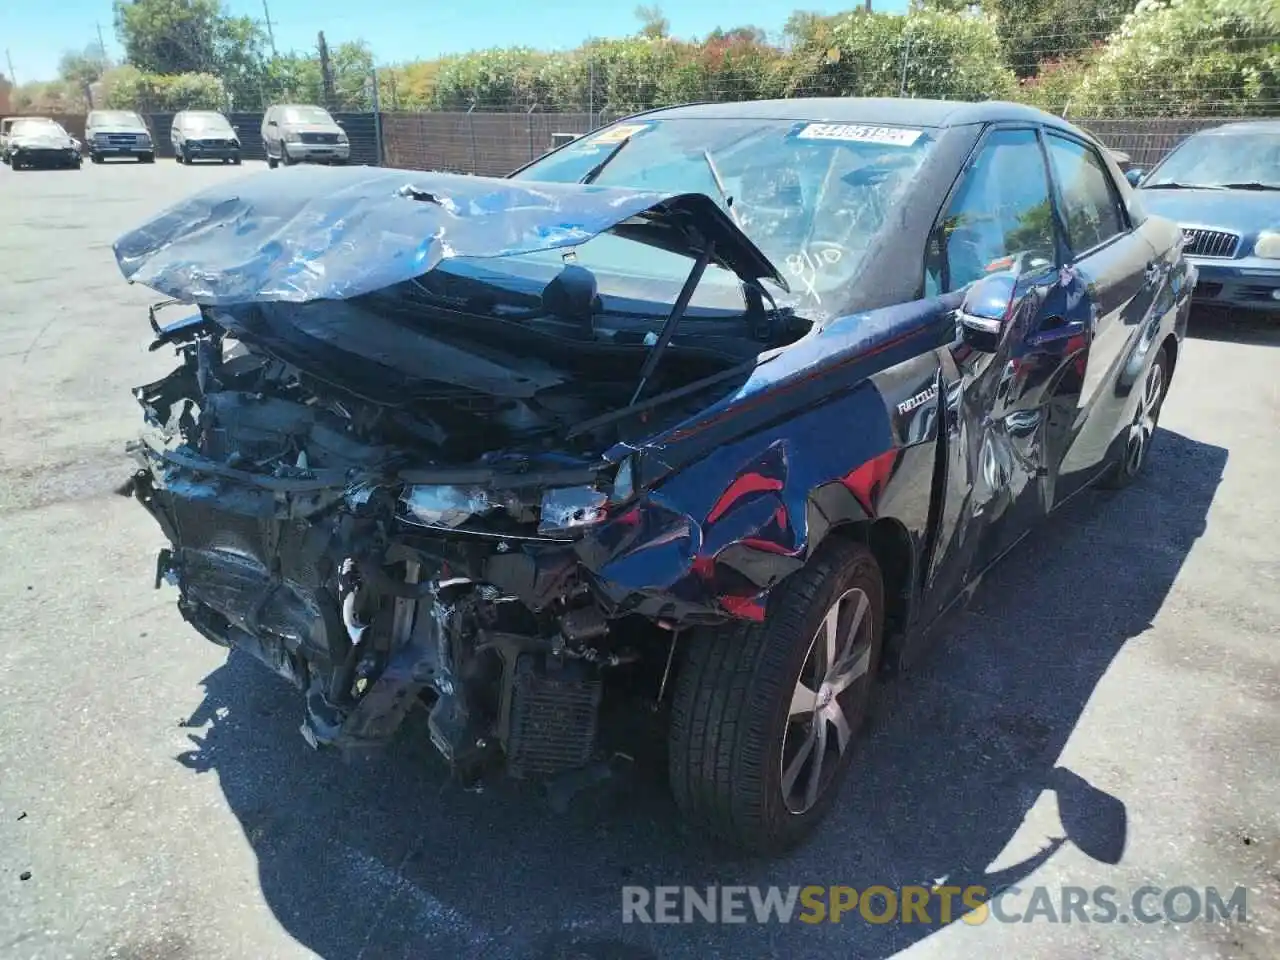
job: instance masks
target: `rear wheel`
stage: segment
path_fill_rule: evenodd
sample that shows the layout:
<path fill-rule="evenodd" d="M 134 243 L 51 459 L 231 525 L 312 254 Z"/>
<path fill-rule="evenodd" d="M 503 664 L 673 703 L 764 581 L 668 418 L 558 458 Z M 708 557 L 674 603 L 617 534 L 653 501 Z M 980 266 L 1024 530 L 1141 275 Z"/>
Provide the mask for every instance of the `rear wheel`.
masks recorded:
<path fill-rule="evenodd" d="M 1142 391 L 1134 417 L 1129 426 L 1119 460 L 1106 478 L 1105 485 L 1113 489 L 1123 488 L 1133 482 L 1141 472 L 1146 462 L 1155 435 L 1159 417 L 1169 384 L 1169 365 L 1167 350 L 1162 346 L 1152 361 L 1142 385 Z"/>
<path fill-rule="evenodd" d="M 675 689 L 670 732 L 670 781 L 676 801 L 689 822 L 732 847 L 755 853 L 778 853 L 800 842 L 818 825 L 833 802 L 851 760 L 853 743 L 865 717 L 880 654 L 883 616 L 883 585 L 878 562 L 865 544 L 831 539 L 805 568 L 777 588 L 764 623 L 720 628 L 690 641 Z"/>
<path fill-rule="evenodd" d="M 269 169 L 276 169 L 278 165 L 278 160 L 268 154 L 267 158 L 267 162 Z"/>

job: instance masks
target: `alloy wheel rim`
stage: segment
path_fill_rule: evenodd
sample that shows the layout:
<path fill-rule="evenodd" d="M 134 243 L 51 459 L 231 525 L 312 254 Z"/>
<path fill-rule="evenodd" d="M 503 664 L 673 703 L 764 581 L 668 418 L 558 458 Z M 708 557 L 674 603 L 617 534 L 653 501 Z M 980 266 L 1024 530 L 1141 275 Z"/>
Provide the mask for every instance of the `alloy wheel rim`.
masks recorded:
<path fill-rule="evenodd" d="M 861 588 L 851 588 L 836 599 L 827 611 L 810 644 L 792 693 L 780 754 L 782 795 L 788 812 L 799 815 L 813 808 L 835 779 L 842 757 L 851 745 L 852 731 L 848 718 L 858 683 L 871 670 L 872 626 L 869 597 Z"/>
<path fill-rule="evenodd" d="M 1163 369 L 1161 363 L 1154 363 L 1149 371 L 1142 396 L 1130 432 L 1128 465 L 1129 473 L 1134 474 L 1140 469 L 1147 453 L 1156 427 L 1163 390 Z"/>

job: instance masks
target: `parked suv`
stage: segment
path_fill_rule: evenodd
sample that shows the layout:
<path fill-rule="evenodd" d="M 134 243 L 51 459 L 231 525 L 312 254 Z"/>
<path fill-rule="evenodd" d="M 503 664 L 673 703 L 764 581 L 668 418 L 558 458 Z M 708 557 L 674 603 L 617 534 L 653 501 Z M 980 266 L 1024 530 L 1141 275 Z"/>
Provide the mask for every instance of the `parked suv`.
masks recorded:
<path fill-rule="evenodd" d="M 309 161 L 313 162 L 346 163 L 350 155 L 349 139 L 339 123 L 322 107 L 310 105 L 273 105 L 266 111 L 262 122 L 261 133 L 269 167 L 274 168 L 279 164 L 289 165 L 293 163 Z"/>
<path fill-rule="evenodd" d="M 215 111 L 191 110 L 177 113 L 171 126 L 170 137 L 175 156 L 178 162 L 188 165 L 197 160 L 219 160 L 223 163 L 241 164 L 241 145 L 235 129 L 224 115 Z"/>
<path fill-rule="evenodd" d="M 153 163 L 155 159 L 154 141 L 149 128 L 141 116 L 137 112 L 122 110 L 96 110 L 89 113 L 86 123 L 85 144 L 93 163 L 101 163 L 109 157 L 135 157 L 142 163 Z"/>

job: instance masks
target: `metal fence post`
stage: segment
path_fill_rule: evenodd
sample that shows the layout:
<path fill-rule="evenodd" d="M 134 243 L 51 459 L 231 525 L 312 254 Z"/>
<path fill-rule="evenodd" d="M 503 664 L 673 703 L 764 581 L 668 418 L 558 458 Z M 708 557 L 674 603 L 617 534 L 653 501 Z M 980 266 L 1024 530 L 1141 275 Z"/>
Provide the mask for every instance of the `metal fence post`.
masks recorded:
<path fill-rule="evenodd" d="M 538 106 L 537 102 L 533 102 L 526 112 L 526 122 L 528 142 L 528 158 L 531 162 L 535 157 L 534 136 L 532 120 L 532 115 Z"/>
<path fill-rule="evenodd" d="M 380 105 L 380 95 L 377 68 L 371 70 L 372 78 L 372 94 L 371 98 L 374 117 L 375 143 L 375 165 L 381 166 L 384 162 L 383 135 Z"/>
<path fill-rule="evenodd" d="M 476 175 L 478 166 L 477 147 L 475 134 L 473 113 L 477 104 L 473 101 L 466 112 L 469 129 L 471 156 L 471 173 Z"/>

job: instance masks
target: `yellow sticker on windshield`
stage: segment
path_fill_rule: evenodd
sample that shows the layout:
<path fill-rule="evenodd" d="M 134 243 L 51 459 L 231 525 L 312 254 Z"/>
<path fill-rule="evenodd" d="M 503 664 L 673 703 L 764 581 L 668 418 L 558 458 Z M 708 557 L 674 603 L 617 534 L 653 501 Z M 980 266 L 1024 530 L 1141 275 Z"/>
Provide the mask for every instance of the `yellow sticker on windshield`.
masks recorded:
<path fill-rule="evenodd" d="M 797 139 L 871 143 L 898 146 L 912 146 L 923 133 L 923 130 L 915 129 L 855 124 L 810 123 L 797 134 Z"/>
<path fill-rule="evenodd" d="M 648 128 L 650 124 L 623 124 L 612 127 L 590 138 L 591 144 L 614 144 L 622 141 Z"/>

